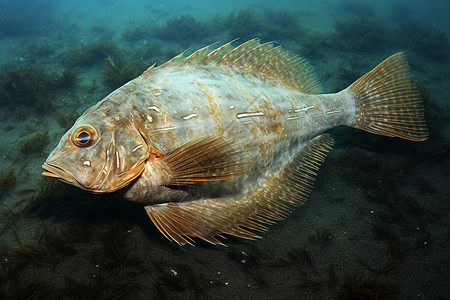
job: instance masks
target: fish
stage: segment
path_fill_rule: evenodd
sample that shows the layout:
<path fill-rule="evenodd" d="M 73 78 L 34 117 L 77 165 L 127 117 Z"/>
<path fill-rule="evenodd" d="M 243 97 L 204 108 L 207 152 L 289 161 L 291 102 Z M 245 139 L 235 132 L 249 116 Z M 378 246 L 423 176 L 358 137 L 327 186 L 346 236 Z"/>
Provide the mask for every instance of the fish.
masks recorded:
<path fill-rule="evenodd" d="M 204 47 L 187 56 L 185 51 L 160 66 L 152 65 L 139 76 L 125 84 L 85 111 L 62 137 L 43 165 L 44 175 L 97 194 L 114 193 L 130 201 L 141 204 L 156 227 L 164 236 L 180 245 L 194 245 L 198 239 L 217 245 L 223 245 L 227 235 L 254 240 L 272 224 L 285 218 L 296 208 L 307 201 L 319 168 L 334 145 L 333 139 L 326 131 L 339 126 L 353 127 L 373 134 L 415 141 L 425 141 L 429 136 L 424 113 L 424 106 L 417 88 L 411 80 L 408 63 L 404 53 L 398 53 L 389 57 L 345 89 L 336 93 L 323 93 L 313 69 L 305 59 L 291 54 L 272 42 L 262 43 L 256 38 L 234 46 L 233 41 L 219 46 L 215 44 Z"/>

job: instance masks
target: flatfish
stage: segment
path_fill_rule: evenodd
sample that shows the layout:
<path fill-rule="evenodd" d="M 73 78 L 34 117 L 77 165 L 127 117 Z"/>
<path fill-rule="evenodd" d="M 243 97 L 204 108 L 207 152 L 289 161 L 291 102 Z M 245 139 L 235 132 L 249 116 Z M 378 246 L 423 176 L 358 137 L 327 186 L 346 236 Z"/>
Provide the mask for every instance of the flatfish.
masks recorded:
<path fill-rule="evenodd" d="M 279 46 L 253 39 L 234 47 L 230 42 L 219 47 L 207 46 L 187 56 L 183 53 L 158 67 L 152 66 L 140 76 L 114 91 L 84 113 L 65 134 L 43 165 L 43 176 L 53 177 L 93 193 L 118 193 L 126 199 L 142 204 L 153 223 L 165 236 L 181 245 L 194 243 L 196 237 L 214 244 L 221 244 L 225 234 L 253 240 L 270 224 L 286 217 L 295 207 L 305 203 L 312 187 L 317 170 L 332 147 L 334 141 L 325 131 L 338 126 L 349 126 L 375 134 L 421 142 L 428 137 L 423 105 L 416 87 L 411 83 L 407 61 L 403 53 L 394 54 L 345 89 L 337 93 L 323 94 L 312 68 L 304 59 L 291 55 Z"/>

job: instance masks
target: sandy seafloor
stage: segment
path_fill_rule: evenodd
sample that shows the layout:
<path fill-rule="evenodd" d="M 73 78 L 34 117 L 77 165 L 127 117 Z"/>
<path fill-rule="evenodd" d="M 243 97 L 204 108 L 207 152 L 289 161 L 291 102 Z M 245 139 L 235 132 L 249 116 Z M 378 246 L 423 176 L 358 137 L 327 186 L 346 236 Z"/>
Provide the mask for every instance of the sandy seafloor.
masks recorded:
<path fill-rule="evenodd" d="M 1 190 L 0 299 L 345 299 L 450 299 L 450 215 L 449 110 L 448 91 L 450 72 L 449 20 L 450 6 L 444 1 L 396 2 L 397 8 L 389 1 L 376 2 L 344 1 L 174 1 L 97 1 L 52 2 L 0 1 L 0 75 L 4 84 L 7 71 L 21 67 L 38 66 L 51 73 L 68 69 L 77 71 L 79 80 L 74 86 L 60 88 L 47 94 L 47 102 L 35 103 L 25 97 L 10 102 L 0 93 L 0 162 Z M 229 237 L 226 248 L 198 242 L 196 247 L 181 247 L 165 239 L 152 224 L 141 207 L 109 197 L 97 197 L 42 177 L 40 167 L 65 130 L 58 118 L 63 114 L 73 119 L 114 89 L 106 80 L 103 71 L 108 54 L 101 53 L 96 61 L 78 66 L 70 54 L 97 41 L 114 41 L 126 62 L 138 62 L 146 66 L 169 59 L 169 53 L 179 52 L 190 46 L 194 49 L 211 42 L 232 40 L 227 27 L 223 27 L 187 45 L 151 35 L 153 26 L 164 26 L 167 19 L 187 14 L 206 22 L 220 24 L 233 10 L 250 7 L 255 14 L 262 15 L 266 11 L 288 11 L 297 16 L 304 33 L 297 39 L 271 37 L 299 55 L 307 36 L 321 34 L 328 36 L 328 41 L 306 56 L 314 67 L 326 92 L 334 92 L 396 51 L 405 51 L 411 64 L 413 79 L 427 98 L 426 109 L 431 136 L 427 142 L 417 143 L 375 136 L 349 129 L 338 129 L 331 132 L 337 143 L 320 170 L 309 201 L 284 220 L 270 227 L 261 240 L 249 241 Z M 384 25 L 387 33 L 380 49 L 351 48 L 349 40 L 338 48 L 329 43 L 336 35 L 335 20 L 355 19 L 362 14 Z M 392 34 L 401 22 L 418 22 L 429 31 L 430 47 L 411 49 L 407 44 L 397 44 L 398 35 Z M 23 149 L 24 142 L 48 130 L 48 140 L 31 154 Z M 131 40 L 121 35 L 126 29 L 147 28 L 150 33 Z M 144 55 L 143 50 L 159 45 L 157 54 Z M 6 181 L 9 170 L 14 174 L 15 180 Z"/>

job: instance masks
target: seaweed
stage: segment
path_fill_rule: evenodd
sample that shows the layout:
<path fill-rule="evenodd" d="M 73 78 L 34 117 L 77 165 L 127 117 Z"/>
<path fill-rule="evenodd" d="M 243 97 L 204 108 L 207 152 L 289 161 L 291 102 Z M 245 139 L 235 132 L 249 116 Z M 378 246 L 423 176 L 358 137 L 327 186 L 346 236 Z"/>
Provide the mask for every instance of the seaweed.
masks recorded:
<path fill-rule="evenodd" d="M 73 299 L 104 299 L 104 295 L 102 294 L 103 290 L 98 287 L 96 283 L 97 283 L 98 279 L 96 281 L 95 279 L 87 282 L 85 281 L 79 281 L 65 276 L 65 288 L 60 292 L 66 297 L 70 297 Z"/>
<path fill-rule="evenodd" d="M 151 29 L 147 26 L 143 25 L 139 25 L 134 27 L 125 29 L 121 34 L 124 39 L 129 42 L 133 42 L 150 37 L 151 36 L 150 31 L 151 33 Z"/>
<path fill-rule="evenodd" d="M 326 228 L 323 228 L 313 232 L 314 233 L 309 236 L 309 241 L 310 241 L 316 244 L 320 247 L 322 248 L 328 245 L 331 241 L 333 237 L 332 231 L 330 229 Z"/>
<path fill-rule="evenodd" d="M 53 257 L 48 254 L 39 242 L 36 245 L 32 244 L 27 244 L 20 247 L 21 248 L 13 249 L 12 250 L 13 253 L 10 258 L 11 263 L 24 267 L 23 266 L 30 264 L 38 266 L 42 266 L 44 261 L 52 261 Z"/>
<path fill-rule="evenodd" d="M 399 239 L 398 234 L 394 231 L 393 227 L 385 223 L 380 220 L 377 220 L 376 222 L 372 224 L 372 230 L 377 238 L 383 240 L 392 240 Z"/>
<path fill-rule="evenodd" d="M 110 226 L 106 227 L 102 234 L 103 246 L 103 251 L 104 251 L 102 255 L 103 259 L 103 266 L 106 270 L 117 266 L 125 262 L 129 252 L 126 248 L 126 236 L 129 225 L 122 223 L 115 223 Z"/>
<path fill-rule="evenodd" d="M 297 41 L 303 37 L 306 33 L 305 29 L 301 27 L 299 23 L 299 19 L 297 15 L 289 11 L 281 10 L 266 10 L 265 13 L 265 20 L 262 33 L 260 37 L 266 40 L 287 40 L 291 41 L 293 40 Z"/>
<path fill-rule="evenodd" d="M 328 273 L 328 280 L 327 282 L 329 291 L 333 291 L 337 287 L 338 283 L 338 278 L 335 272 L 334 267 L 332 264 L 329 264 L 327 271 Z"/>
<path fill-rule="evenodd" d="M 14 168 L 10 168 L 7 172 L 6 174 L 0 176 L 0 198 L 4 195 L 8 194 L 14 186 L 16 184 L 17 178 L 17 177 L 14 171 Z"/>
<path fill-rule="evenodd" d="M 288 255 L 291 260 L 302 265 L 307 265 L 312 267 L 316 266 L 309 251 L 304 248 L 293 248 L 288 251 Z"/>
<path fill-rule="evenodd" d="M 423 178 L 422 178 L 416 182 L 416 184 L 421 193 L 425 195 L 429 195 L 436 192 L 435 188 L 432 187 L 428 181 Z M 419 212 L 424 210 L 420 208 Z M 417 207 L 418 205 L 414 206 Z"/>
<path fill-rule="evenodd" d="M 383 24 L 375 19 L 363 16 L 361 17 L 343 20 L 336 19 L 334 25 L 335 32 L 333 35 L 333 41 L 332 46 L 340 50 L 366 53 L 371 52 L 375 52 L 383 50 L 387 47 L 388 38 L 388 33 Z"/>
<path fill-rule="evenodd" d="M 227 248 L 227 256 L 229 257 L 242 267 L 244 267 L 245 272 L 250 270 L 246 267 L 251 267 L 256 266 L 261 264 L 263 260 L 265 255 L 254 245 L 246 245 L 242 247 L 231 246 Z"/>
<path fill-rule="evenodd" d="M 78 115 L 76 114 L 68 113 L 58 112 L 57 117 L 58 118 L 56 118 L 58 122 L 64 130 L 67 130 L 72 127 L 72 126 L 78 117 Z"/>
<path fill-rule="evenodd" d="M 383 299 L 389 300 L 390 299 L 396 299 L 397 292 L 397 288 L 389 284 L 383 283 L 375 279 L 364 279 L 363 277 L 355 275 L 351 275 L 353 276 L 348 276 L 343 280 L 341 288 L 339 293 L 337 299 L 347 300 L 352 299 L 366 299 L 370 300 Z"/>
<path fill-rule="evenodd" d="M 103 69 L 103 73 L 105 77 L 107 84 L 112 87 L 116 88 L 135 78 L 141 74 L 145 69 L 144 65 L 139 63 L 124 62 L 120 56 L 112 57 L 113 56 L 108 56 Z"/>
<path fill-rule="evenodd" d="M 316 34 L 309 34 L 304 37 L 301 42 L 301 54 L 306 57 L 316 59 L 322 57 L 322 50 L 329 47 L 330 41 L 330 35 L 326 34 L 320 34 L 314 33 Z"/>
<path fill-rule="evenodd" d="M 33 106 L 38 112 L 50 112 L 53 108 L 52 100 L 57 90 L 73 88 L 78 80 L 77 72 L 73 70 L 66 70 L 60 75 L 53 73 L 49 73 L 41 67 L 31 66 L 25 66 L 14 69 L 7 70 L 4 75 L 0 77 L 0 104 L 6 104 L 10 109 L 14 109 L 20 106 Z"/>
<path fill-rule="evenodd" d="M 389 253 L 387 259 L 391 257 L 395 259 L 402 258 L 410 251 L 411 245 L 406 241 L 400 238 L 399 234 L 390 226 L 379 221 L 371 225 L 372 229 L 378 239 L 387 240 L 389 248 Z"/>
<path fill-rule="evenodd" d="M 58 88 L 65 89 L 70 89 L 75 87 L 79 80 L 79 75 L 77 71 L 72 69 L 67 69 L 62 72 L 61 76 L 54 81 L 54 86 Z"/>
<path fill-rule="evenodd" d="M 414 51 L 424 57 L 434 61 L 442 61 L 447 59 L 450 54 L 450 45 L 449 40 L 444 31 L 434 28 L 427 24 L 419 21 L 409 20 L 410 21 L 405 21 L 399 24 L 395 34 L 396 38 L 395 40 L 398 44 L 399 47 L 405 47 Z"/>
<path fill-rule="evenodd" d="M 200 283 L 205 281 L 204 274 L 195 272 L 189 265 L 185 264 L 178 264 L 171 266 L 162 261 L 157 261 L 155 265 L 158 271 L 154 286 L 167 287 L 172 291 L 184 291 L 193 290 L 197 298 L 203 293 L 204 284 L 201 285 Z M 165 290 L 161 288 L 156 289 L 158 295 L 163 296 L 167 296 Z"/>
<path fill-rule="evenodd" d="M 0 81 L 0 102 L 7 104 L 10 108 L 14 108 L 18 105 L 22 105 L 31 106 L 29 105 L 43 106 L 48 110 L 51 106 L 51 95 L 50 88 L 54 78 L 40 67 L 28 66 L 8 70 Z"/>
<path fill-rule="evenodd" d="M 354 82 L 364 74 L 364 70 L 368 69 L 367 68 L 367 64 L 365 60 L 357 58 L 351 58 L 353 59 L 341 63 L 338 68 L 338 79 L 335 85 L 335 90 L 342 90 L 346 88 Z"/>
<path fill-rule="evenodd" d="M 55 49 L 51 46 L 48 44 L 42 44 L 38 45 L 34 44 L 29 46 L 28 46 L 26 50 L 26 54 L 30 57 L 30 56 L 35 59 L 39 57 L 47 57 L 55 53 Z"/>
<path fill-rule="evenodd" d="M 77 252 L 74 247 L 70 245 L 72 241 L 71 240 L 61 227 L 56 226 L 52 228 L 46 226 L 42 234 L 44 242 L 44 245 L 46 249 L 54 258 L 58 258 L 58 254 L 65 256 L 69 256 L 73 255 Z"/>
<path fill-rule="evenodd" d="M 18 287 L 16 290 L 18 292 L 14 294 L 14 299 L 27 299 L 31 300 L 46 299 L 50 295 L 50 291 L 47 287 L 50 281 L 46 280 L 37 280 L 29 283 L 25 286 L 19 289 Z"/>
<path fill-rule="evenodd" d="M 109 56 L 118 55 L 118 49 L 116 41 L 101 39 L 94 42 L 85 45 L 81 42 L 80 48 L 72 50 L 66 57 L 65 65 L 76 66 L 87 66 L 94 65 L 102 63 Z"/>
<path fill-rule="evenodd" d="M 32 137 L 31 138 L 24 141 L 19 144 L 19 149 L 21 153 L 28 156 L 28 155 L 37 154 L 42 154 L 44 149 L 48 145 L 49 141 L 48 130 L 43 131 L 45 132 L 38 132 Z"/>
<path fill-rule="evenodd" d="M 247 8 L 245 9 L 240 9 L 238 12 L 234 11 L 223 21 L 223 26 L 229 30 L 229 36 L 233 39 L 238 38 L 244 40 L 257 37 L 261 35 L 263 31 L 264 23 L 263 17 L 255 13 L 252 9 Z"/>
<path fill-rule="evenodd" d="M 171 18 L 166 21 L 166 25 L 162 27 L 156 27 L 151 30 L 151 36 L 165 40 L 169 41 L 173 41 L 178 43 L 184 46 L 188 46 L 194 42 L 198 42 L 205 38 L 209 33 L 209 29 L 207 25 L 203 22 L 198 20 L 191 15 L 184 14 L 186 15 L 178 15 Z"/>

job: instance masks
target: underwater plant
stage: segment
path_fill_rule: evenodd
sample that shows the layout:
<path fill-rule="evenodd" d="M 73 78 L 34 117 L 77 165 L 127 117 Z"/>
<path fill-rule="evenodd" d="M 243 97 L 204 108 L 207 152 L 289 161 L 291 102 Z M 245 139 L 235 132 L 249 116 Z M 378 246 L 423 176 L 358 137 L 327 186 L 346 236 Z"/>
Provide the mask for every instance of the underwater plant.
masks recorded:
<path fill-rule="evenodd" d="M 396 41 L 399 47 L 405 47 L 414 51 L 420 55 L 431 60 L 438 61 L 442 61 L 450 56 L 450 46 L 449 39 L 443 30 L 436 29 L 425 23 L 411 20 L 400 23 L 395 33 Z"/>
<path fill-rule="evenodd" d="M 261 34 L 263 29 L 264 21 L 263 17 L 255 13 L 252 9 L 247 8 L 245 9 L 240 9 L 238 12 L 234 11 L 225 19 L 223 23 L 223 27 L 229 30 L 229 37 L 232 39 L 238 38 L 244 40 L 257 37 Z"/>
<path fill-rule="evenodd" d="M 374 52 L 382 50 L 387 46 L 388 36 L 388 32 L 382 23 L 372 18 L 364 16 L 358 18 L 346 19 L 337 19 L 333 25 L 335 32 L 333 35 L 333 41 L 332 46 L 340 50 L 349 50 L 355 52 Z"/>
<path fill-rule="evenodd" d="M 41 67 L 27 66 L 6 71 L 0 80 L 0 103 L 7 104 L 11 109 L 20 104 L 27 105 L 32 105 L 36 103 L 43 104 L 50 102 L 50 92 L 48 87 L 52 84 L 52 76 L 46 72 Z"/>
<path fill-rule="evenodd" d="M 342 300 L 355 299 L 365 299 L 370 300 L 385 299 L 387 300 L 392 299 L 396 299 L 397 292 L 397 288 L 391 285 L 383 283 L 375 279 L 366 279 L 355 274 L 354 275 L 348 276 L 342 281 L 342 286 L 338 295 L 337 299 Z"/>
<path fill-rule="evenodd" d="M 42 153 L 45 148 L 48 144 L 49 141 L 48 130 L 43 131 L 45 132 L 38 132 L 32 137 L 20 143 L 19 146 L 20 152 L 25 155 L 30 155 L 38 153 Z"/>
<path fill-rule="evenodd" d="M 17 177 L 14 171 L 14 168 L 10 168 L 7 172 L 6 174 L 0 176 L 0 197 L 7 193 L 13 188 L 16 183 L 17 179 Z"/>
<path fill-rule="evenodd" d="M 53 106 L 52 100 L 55 95 L 57 90 L 64 89 L 69 89 L 74 87 L 78 81 L 78 73 L 73 70 L 65 70 L 61 75 L 46 72 L 42 67 L 30 66 L 25 66 L 14 69 L 7 70 L 4 75 L 0 77 L 0 104 L 6 105 L 11 109 L 17 108 L 17 106 L 32 106 L 40 112 L 50 112 Z"/>
<path fill-rule="evenodd" d="M 104 62 L 107 57 L 117 55 L 118 51 L 117 43 L 114 41 L 101 39 L 86 45 L 82 43 L 80 44 L 80 48 L 72 50 L 65 58 L 64 65 L 77 66 L 86 66 L 99 64 Z"/>
<path fill-rule="evenodd" d="M 54 80 L 54 83 L 55 87 L 63 89 L 69 89 L 75 87 L 77 83 L 79 80 L 79 75 L 77 71 L 72 69 L 67 69 L 62 72 L 62 73 L 60 77 Z"/>
<path fill-rule="evenodd" d="M 302 56 L 315 59 L 322 57 L 322 52 L 324 48 L 329 48 L 330 40 L 330 35 L 326 34 L 319 34 L 315 33 L 313 34 L 309 34 L 304 37 L 301 41 L 301 45 L 300 52 Z"/>
<path fill-rule="evenodd" d="M 126 28 L 123 32 L 122 30 L 121 36 L 127 41 L 130 42 L 134 42 L 141 39 L 144 39 L 151 36 L 150 31 L 151 33 L 151 29 L 147 26 L 143 25 L 138 26 Z"/>
<path fill-rule="evenodd" d="M 69 113 L 69 114 L 61 112 L 58 112 L 57 116 L 57 120 L 63 129 L 68 130 L 74 123 L 78 116 L 77 114 L 73 114 Z"/>
<path fill-rule="evenodd" d="M 112 87 L 116 88 L 122 85 L 140 75 L 146 68 L 142 63 L 136 62 L 124 62 L 121 56 L 108 56 L 103 69 L 103 73 L 105 77 L 107 84 Z"/>
<path fill-rule="evenodd" d="M 264 16 L 265 22 L 263 23 L 262 30 L 260 37 L 265 40 L 282 40 L 297 41 L 302 38 L 305 34 L 306 30 L 299 25 L 299 19 L 297 15 L 289 11 L 283 10 L 266 10 Z"/>
<path fill-rule="evenodd" d="M 191 15 L 177 15 L 167 20 L 165 26 L 153 28 L 150 32 L 151 36 L 164 40 L 176 42 L 184 46 L 188 46 L 194 42 L 198 42 L 202 40 L 209 35 L 209 29 L 207 25 L 203 22 L 198 20 Z"/>

